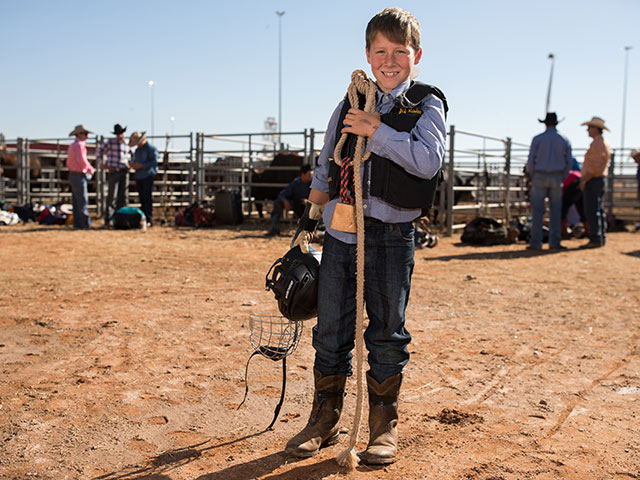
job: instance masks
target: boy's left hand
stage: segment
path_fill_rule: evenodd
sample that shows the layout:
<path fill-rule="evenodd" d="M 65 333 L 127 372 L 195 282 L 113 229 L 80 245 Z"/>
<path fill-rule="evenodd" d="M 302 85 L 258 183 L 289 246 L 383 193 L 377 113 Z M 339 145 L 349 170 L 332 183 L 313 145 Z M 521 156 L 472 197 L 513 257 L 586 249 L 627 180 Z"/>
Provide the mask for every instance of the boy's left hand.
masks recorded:
<path fill-rule="evenodd" d="M 343 133 L 351 133 L 371 138 L 375 133 L 381 122 L 379 113 L 368 113 L 355 108 L 350 108 L 347 113 L 343 122 L 345 126 L 341 131 Z"/>

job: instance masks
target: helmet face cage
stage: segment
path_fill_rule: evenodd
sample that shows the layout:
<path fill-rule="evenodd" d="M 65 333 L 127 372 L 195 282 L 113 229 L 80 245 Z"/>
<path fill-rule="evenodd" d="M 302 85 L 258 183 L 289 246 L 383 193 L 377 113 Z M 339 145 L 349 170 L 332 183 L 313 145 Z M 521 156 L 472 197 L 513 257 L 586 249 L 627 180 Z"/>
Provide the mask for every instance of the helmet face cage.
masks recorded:
<path fill-rule="evenodd" d="M 303 327 L 302 323 L 291 321 L 281 316 L 257 315 L 251 314 L 249 318 L 250 336 L 250 342 L 255 351 L 274 361 L 281 360 L 295 351 L 300 339 Z"/>

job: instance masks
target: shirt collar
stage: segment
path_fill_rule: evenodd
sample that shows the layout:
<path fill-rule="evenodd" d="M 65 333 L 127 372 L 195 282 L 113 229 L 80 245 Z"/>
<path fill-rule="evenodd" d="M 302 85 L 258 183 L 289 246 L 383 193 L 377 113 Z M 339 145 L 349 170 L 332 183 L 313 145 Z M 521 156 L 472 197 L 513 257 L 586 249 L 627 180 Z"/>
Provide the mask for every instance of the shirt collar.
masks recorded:
<path fill-rule="evenodd" d="M 410 85 L 411 81 L 409 78 L 400 84 L 393 90 L 387 94 L 378 89 L 376 93 L 377 93 L 377 99 L 378 101 L 386 95 L 391 95 L 391 98 L 395 99 L 398 96 L 407 90 Z"/>

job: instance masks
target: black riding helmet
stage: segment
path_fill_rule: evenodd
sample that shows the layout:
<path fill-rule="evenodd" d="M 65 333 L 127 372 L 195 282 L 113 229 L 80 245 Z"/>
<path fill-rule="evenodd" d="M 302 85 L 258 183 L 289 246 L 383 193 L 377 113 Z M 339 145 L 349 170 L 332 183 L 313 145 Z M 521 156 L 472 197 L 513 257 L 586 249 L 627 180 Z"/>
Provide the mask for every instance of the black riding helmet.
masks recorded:
<path fill-rule="evenodd" d="M 321 253 L 311 248 L 308 254 L 304 254 L 297 245 L 287 252 L 284 256 L 275 261 L 269 270 L 265 278 L 267 290 L 272 290 L 278 303 L 279 310 L 284 317 L 292 321 L 300 321 L 309 319 L 317 315 L 317 297 L 319 266 Z"/>

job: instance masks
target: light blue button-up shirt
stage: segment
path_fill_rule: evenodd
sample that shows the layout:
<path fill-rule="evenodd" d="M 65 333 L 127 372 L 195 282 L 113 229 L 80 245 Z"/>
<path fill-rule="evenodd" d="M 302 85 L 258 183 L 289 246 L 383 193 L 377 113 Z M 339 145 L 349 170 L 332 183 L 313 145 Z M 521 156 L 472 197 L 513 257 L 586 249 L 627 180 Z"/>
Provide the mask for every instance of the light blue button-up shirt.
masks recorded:
<path fill-rule="evenodd" d="M 383 123 L 377 129 L 374 135 L 369 140 L 367 149 L 382 157 L 387 158 L 400 166 L 410 174 L 427 179 L 433 178 L 441 167 L 446 145 L 446 132 L 444 107 L 442 101 L 430 93 L 421 102 L 423 113 L 411 132 L 400 132 Z M 361 168 L 363 183 L 363 204 L 365 216 L 374 218 L 386 223 L 400 223 L 414 220 L 421 215 L 421 209 L 408 209 L 397 207 L 369 195 L 370 171 L 367 160 Z M 328 172 L 329 168 L 329 158 L 332 158 L 336 142 L 337 125 L 344 100 L 336 108 L 328 124 L 325 143 L 318 159 L 318 166 L 315 170 L 311 187 L 328 194 L 329 190 Z M 394 105 L 395 98 L 409 88 L 411 82 L 408 80 L 389 93 L 384 93 L 378 90 L 375 111 L 384 114 L 389 112 Z M 327 227 L 327 232 L 337 239 L 350 244 L 356 244 L 356 235 L 332 229 L 330 225 L 335 205 L 339 201 L 338 197 L 329 201 L 324 210 L 323 219 Z"/>
<path fill-rule="evenodd" d="M 536 173 L 551 174 L 562 176 L 563 180 L 568 174 L 573 162 L 571 145 L 568 139 L 559 133 L 555 127 L 548 127 L 544 132 L 534 137 L 531 143 L 526 170 L 533 179 Z"/>

